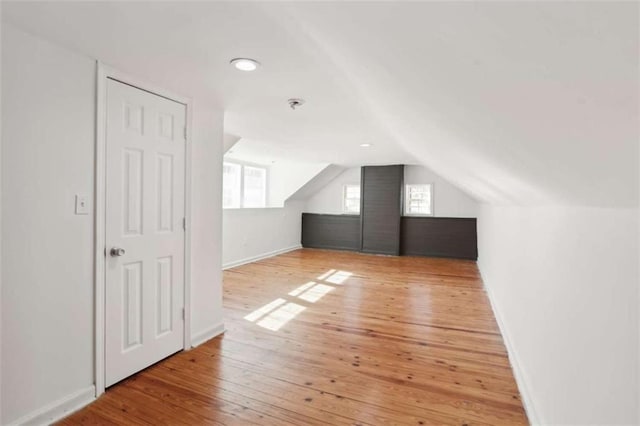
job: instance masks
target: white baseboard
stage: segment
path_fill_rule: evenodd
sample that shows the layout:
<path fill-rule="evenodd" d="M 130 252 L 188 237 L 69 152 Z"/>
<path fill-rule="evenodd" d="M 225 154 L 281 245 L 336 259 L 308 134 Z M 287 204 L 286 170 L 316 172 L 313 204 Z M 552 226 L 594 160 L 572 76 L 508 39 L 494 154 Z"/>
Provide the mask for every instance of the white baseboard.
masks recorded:
<path fill-rule="evenodd" d="M 530 390 L 528 376 L 522 368 L 518 356 L 504 322 L 503 317 L 495 302 L 490 287 L 484 284 L 484 287 L 491 305 L 495 318 L 500 330 L 505 346 L 507 350 L 508 356 L 522 400 L 530 425 L 535 426 L 544 424 L 542 420 L 539 416 L 534 404 Z"/>
<path fill-rule="evenodd" d="M 265 253 L 255 256 L 235 261 L 229 262 L 223 265 L 223 270 L 254 262 L 260 260 L 275 256 L 282 254 L 302 248 L 300 244 L 289 247 Z"/>
<path fill-rule="evenodd" d="M 48 425 L 56 422 L 85 406 L 95 400 L 95 387 L 93 385 L 84 389 L 77 391 L 41 408 L 30 413 L 9 424 L 13 425 Z"/>
<path fill-rule="evenodd" d="M 225 331 L 224 323 L 219 323 L 219 324 L 192 335 L 191 342 L 191 346 L 194 347 L 198 346 L 215 337 L 221 334 Z"/>

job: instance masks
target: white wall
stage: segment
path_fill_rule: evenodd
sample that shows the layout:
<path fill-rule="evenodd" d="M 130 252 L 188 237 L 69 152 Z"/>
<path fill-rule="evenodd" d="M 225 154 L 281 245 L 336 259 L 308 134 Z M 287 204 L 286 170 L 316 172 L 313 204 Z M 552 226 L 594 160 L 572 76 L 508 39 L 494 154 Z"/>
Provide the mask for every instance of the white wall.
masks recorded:
<path fill-rule="evenodd" d="M 222 213 L 221 209 L 222 201 L 223 111 L 217 107 L 196 99 L 193 104 L 192 121 L 192 194 L 191 225 L 191 298 L 192 308 L 191 329 L 192 343 L 197 344 L 211 337 L 215 333 L 221 331 L 223 319 L 222 296 Z"/>
<path fill-rule="evenodd" d="M 304 202 L 296 201 L 289 201 L 281 208 L 245 209 L 223 209 L 223 267 L 230 267 L 285 250 L 299 247 L 301 242 L 301 216 L 304 209 Z"/>
<path fill-rule="evenodd" d="M 479 219 L 479 265 L 507 343 L 519 385 L 527 403 L 531 421 L 536 424 L 637 424 L 638 394 L 638 209 L 616 209 L 573 207 L 538 207 L 534 208 L 483 206 Z"/>
<path fill-rule="evenodd" d="M 2 384 L 2 424 L 12 422 L 82 390 L 91 390 L 94 380 L 94 344 L 93 215 L 74 216 L 74 195 L 78 193 L 93 197 L 95 140 L 95 61 L 30 35 L 4 23 L 2 27 L 2 215 Z M 193 115 L 193 136 L 192 297 L 193 303 L 192 336 L 201 337 L 203 332 L 214 329 L 221 322 L 221 255 L 220 251 L 222 111 L 195 100 Z"/>
<path fill-rule="evenodd" d="M 269 172 L 269 207 L 283 207 L 286 200 L 305 184 L 317 175 L 328 166 L 326 163 L 315 163 L 286 160 L 278 160 L 276 163 L 271 165 Z"/>
<path fill-rule="evenodd" d="M 305 201 L 307 200 L 340 174 L 347 169 L 345 167 L 332 164 L 326 167 L 319 173 L 307 182 L 294 193 L 290 196 L 288 200 Z"/>
<path fill-rule="evenodd" d="M 361 172 L 360 167 L 353 167 L 345 170 L 328 183 L 312 196 L 308 198 L 305 211 L 313 213 L 334 214 L 342 214 L 342 200 L 343 186 L 347 184 L 360 184 Z"/>
<path fill-rule="evenodd" d="M 270 203 L 272 207 L 260 208 L 223 209 L 223 240 L 222 261 L 223 267 L 227 268 L 300 247 L 301 243 L 301 217 L 306 205 L 306 200 L 291 200 L 285 201 L 285 199 L 295 193 L 303 186 L 325 172 L 332 173 L 333 168 L 319 163 L 295 162 L 280 159 L 270 167 L 269 185 Z M 233 156 L 238 161 L 242 160 Z"/>
<path fill-rule="evenodd" d="M 3 24 L 2 29 L 2 203 L 2 283 L 2 424 L 8 423 L 69 394 L 92 386 L 94 370 L 93 215 L 74 216 L 74 193 L 85 194 L 93 199 L 95 127 L 95 62 L 89 58 L 75 54 Z"/>
<path fill-rule="evenodd" d="M 406 184 L 423 184 L 430 183 L 434 185 L 434 217 L 477 217 L 478 205 L 475 200 L 427 168 L 414 165 L 405 165 L 404 180 Z M 342 196 L 343 184 L 360 184 L 360 167 L 355 167 L 346 170 L 308 199 L 306 212 L 332 214 L 342 214 Z"/>
<path fill-rule="evenodd" d="M 478 211 L 478 205 L 477 201 L 426 167 L 414 165 L 406 165 L 404 169 L 404 184 L 433 184 L 434 210 L 434 216 L 439 217 L 477 217 Z"/>

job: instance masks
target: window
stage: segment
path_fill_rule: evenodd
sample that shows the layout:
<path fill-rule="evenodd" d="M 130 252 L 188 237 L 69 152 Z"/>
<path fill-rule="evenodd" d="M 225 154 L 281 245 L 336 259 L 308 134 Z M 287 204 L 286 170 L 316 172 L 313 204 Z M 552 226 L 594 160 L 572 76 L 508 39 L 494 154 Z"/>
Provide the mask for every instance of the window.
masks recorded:
<path fill-rule="evenodd" d="M 360 214 L 360 185 L 348 184 L 350 185 L 344 185 L 343 190 L 343 213 L 350 214 Z"/>
<path fill-rule="evenodd" d="M 405 206 L 404 215 L 433 215 L 433 196 L 432 198 L 433 186 L 430 184 L 411 184 L 406 185 L 405 200 Z"/>
<path fill-rule="evenodd" d="M 267 168 L 245 165 L 235 163 L 225 162 L 223 165 L 223 208 L 257 208 L 266 207 L 267 179 Z"/>
<path fill-rule="evenodd" d="M 257 167 L 244 166 L 243 207 L 266 207 L 266 169 Z"/>
<path fill-rule="evenodd" d="M 231 163 L 223 163 L 223 208 L 241 208 L 241 183 L 242 165 Z"/>

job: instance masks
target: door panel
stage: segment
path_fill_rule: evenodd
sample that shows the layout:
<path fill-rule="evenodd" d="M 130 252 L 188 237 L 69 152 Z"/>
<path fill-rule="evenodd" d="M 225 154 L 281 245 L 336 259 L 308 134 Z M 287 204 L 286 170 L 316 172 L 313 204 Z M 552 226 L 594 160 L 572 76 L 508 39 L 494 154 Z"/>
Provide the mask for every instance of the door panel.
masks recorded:
<path fill-rule="evenodd" d="M 185 158 L 185 140 L 184 133 L 186 109 L 184 105 L 116 81 L 109 79 L 107 83 L 106 170 L 106 339 L 105 346 L 107 387 L 183 348 L 184 266 Z M 111 249 L 124 249 L 112 254 Z"/>

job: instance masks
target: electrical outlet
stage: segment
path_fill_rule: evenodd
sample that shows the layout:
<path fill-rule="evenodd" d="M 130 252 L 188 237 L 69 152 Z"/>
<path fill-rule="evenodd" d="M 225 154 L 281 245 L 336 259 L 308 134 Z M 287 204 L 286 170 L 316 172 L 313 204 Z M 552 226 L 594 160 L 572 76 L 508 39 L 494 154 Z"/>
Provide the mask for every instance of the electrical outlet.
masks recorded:
<path fill-rule="evenodd" d="M 76 195 L 75 198 L 75 214 L 78 215 L 85 215 L 89 214 L 89 210 L 88 197 L 85 195 Z"/>

